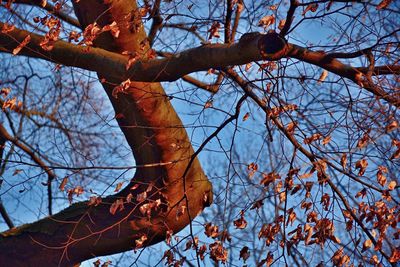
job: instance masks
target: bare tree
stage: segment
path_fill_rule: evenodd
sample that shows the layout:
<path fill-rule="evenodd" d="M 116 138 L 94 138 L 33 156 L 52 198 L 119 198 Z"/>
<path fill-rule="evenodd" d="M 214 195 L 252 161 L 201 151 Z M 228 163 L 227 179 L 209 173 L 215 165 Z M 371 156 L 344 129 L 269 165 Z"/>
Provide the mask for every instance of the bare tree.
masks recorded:
<path fill-rule="evenodd" d="M 59 2 L 11 0 L 1 3 L 0 49 L 2 53 L 0 146 L 2 182 L 0 212 L 9 230 L 0 234 L 0 262 L 10 266 L 31 266 L 38 265 L 71 266 L 95 257 L 147 247 L 165 240 L 170 247 L 160 258 L 168 265 L 200 264 L 206 254 L 215 262 L 253 261 L 258 265 L 286 264 L 347 266 L 352 264 L 395 265 L 400 259 L 398 223 L 400 219 L 398 185 L 400 146 L 398 111 L 400 105 L 399 84 L 399 3 L 395 1 L 262 1 L 258 2 L 238 0 L 212 1 L 206 3 L 171 1 L 84 0 Z M 36 210 L 37 221 L 15 227 L 23 209 Z M 213 202 L 214 193 L 216 206 L 204 214 L 201 239 L 194 218 Z M 191 123 L 183 123 L 172 105 L 173 100 L 185 102 L 181 115 L 190 118 Z M 189 233 L 185 239 L 171 241 L 171 237 L 188 225 Z M 109 99 L 99 93 L 100 84 Z M 204 157 L 205 174 L 199 160 Z M 189 248 L 194 258 L 185 257 Z M 35 204 L 26 202 L 28 194 Z"/>

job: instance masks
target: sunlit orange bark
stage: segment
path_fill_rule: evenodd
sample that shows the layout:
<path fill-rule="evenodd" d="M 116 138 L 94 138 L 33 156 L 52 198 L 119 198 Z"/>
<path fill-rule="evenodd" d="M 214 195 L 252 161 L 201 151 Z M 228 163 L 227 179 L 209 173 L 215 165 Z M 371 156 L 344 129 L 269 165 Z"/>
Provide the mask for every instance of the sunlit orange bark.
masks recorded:
<path fill-rule="evenodd" d="M 188 164 L 194 152 L 187 134 L 162 87 L 159 83 L 132 82 L 130 89 L 116 97 L 112 96 L 113 88 L 125 79 L 111 72 L 102 72 L 99 77 L 104 81 L 103 85 L 118 116 L 118 122 L 134 154 L 137 165 L 160 163 L 158 166 L 139 168 L 130 184 L 115 196 L 104 198 L 99 206 L 89 206 L 85 203 L 75 204 L 56 215 L 31 224 L 16 228 L 2 234 L 0 241 L 0 262 L 9 266 L 42 266 L 46 264 L 52 266 L 70 266 L 92 257 L 130 250 L 136 247 L 140 238 L 145 235 L 147 239 L 144 245 L 153 244 L 165 239 L 166 231 L 178 232 L 184 227 L 212 201 L 211 185 L 208 181 L 197 159 Z M 126 26 L 128 14 L 135 15 L 137 8 L 135 1 L 111 1 L 106 5 L 95 0 L 78 2 L 75 7 L 78 18 L 83 27 L 95 21 L 102 26 L 116 20 L 121 30 L 120 38 L 116 39 L 105 33 L 95 41 L 95 46 L 114 52 L 130 51 L 140 53 L 145 57 L 149 48 L 148 44 L 143 45 L 146 35 L 140 22 L 135 30 Z M 161 200 L 161 204 L 158 209 L 151 212 L 151 216 L 143 215 L 138 208 L 145 202 L 137 203 L 136 196 L 147 189 L 148 199 Z M 110 214 L 110 205 L 118 199 L 124 200 L 124 210 L 117 211 L 115 215 Z M 126 196 L 130 193 L 134 194 L 132 203 L 126 203 Z M 179 210 L 185 210 L 184 215 L 180 215 Z M 138 189 L 130 189 L 138 183 Z"/>

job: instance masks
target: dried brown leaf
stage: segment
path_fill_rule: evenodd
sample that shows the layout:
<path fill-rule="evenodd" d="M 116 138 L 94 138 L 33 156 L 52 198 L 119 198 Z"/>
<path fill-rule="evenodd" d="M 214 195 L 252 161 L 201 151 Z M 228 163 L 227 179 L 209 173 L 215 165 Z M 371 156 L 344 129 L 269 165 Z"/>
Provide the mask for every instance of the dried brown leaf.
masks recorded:
<path fill-rule="evenodd" d="M 258 26 L 265 28 L 263 29 L 267 28 L 274 23 L 275 23 L 275 16 L 273 15 L 267 15 L 260 19 L 259 23 L 258 21 Z"/>
<path fill-rule="evenodd" d="M 68 181 L 68 176 L 67 176 L 65 177 L 64 177 L 59 187 L 60 191 L 64 191 L 65 189 L 65 187 Z"/>
<path fill-rule="evenodd" d="M 381 10 L 387 8 L 387 6 L 393 1 L 391 0 L 384 0 L 382 1 L 378 4 L 376 8 L 377 10 Z"/>
<path fill-rule="evenodd" d="M 320 76 L 318 80 L 318 84 L 320 84 L 326 79 L 328 75 L 328 71 L 327 70 L 323 70 L 323 71 Z"/>

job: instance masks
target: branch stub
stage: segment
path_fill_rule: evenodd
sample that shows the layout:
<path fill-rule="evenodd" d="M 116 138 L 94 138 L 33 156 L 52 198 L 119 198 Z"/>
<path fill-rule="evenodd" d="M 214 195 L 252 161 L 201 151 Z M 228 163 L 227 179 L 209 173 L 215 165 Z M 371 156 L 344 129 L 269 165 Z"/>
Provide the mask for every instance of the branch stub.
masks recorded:
<path fill-rule="evenodd" d="M 286 56 L 288 51 L 287 41 L 281 36 L 277 33 L 273 31 L 261 36 L 258 41 L 258 48 L 263 59 L 270 60 L 278 60 Z"/>

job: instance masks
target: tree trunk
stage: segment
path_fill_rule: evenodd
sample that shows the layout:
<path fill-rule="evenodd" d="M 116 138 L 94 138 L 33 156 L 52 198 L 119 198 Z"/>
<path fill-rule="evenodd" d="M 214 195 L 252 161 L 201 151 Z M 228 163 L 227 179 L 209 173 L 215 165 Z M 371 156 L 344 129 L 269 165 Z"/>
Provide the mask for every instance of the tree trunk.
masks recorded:
<path fill-rule="evenodd" d="M 140 247 L 143 240 L 145 247 L 165 239 L 167 231 L 176 233 L 182 229 L 212 201 L 212 188 L 197 159 L 192 159 L 194 152 L 186 132 L 162 87 L 159 83 L 132 82 L 127 90 L 113 97 L 113 89 L 122 82 L 124 78 L 117 79 L 113 74 L 101 73 L 99 77 L 117 115 L 119 125 L 133 152 L 137 165 L 148 166 L 138 169 L 130 184 L 116 195 L 104 198 L 99 205 L 90 205 L 86 202 L 77 203 L 57 214 L 34 223 L 12 229 L 0 235 L 0 262 L 5 266 L 71 266 L 82 261 L 98 256 L 121 252 Z M 101 27 L 116 21 L 121 32 L 118 38 L 114 38 L 110 33 L 103 33 L 94 42 L 95 46 L 114 52 L 130 51 L 147 58 L 151 52 L 136 3 L 132 0 L 99 1 L 95 0 L 84 0 L 73 4 L 82 29 L 95 21 Z M 118 209 L 113 216 L 110 212 L 110 206 L 118 200 L 123 200 L 124 210 Z M 154 208 L 146 210 L 146 204 L 152 204 Z M 133 196 L 132 201 L 126 200 L 129 193 Z M 146 190 L 147 197 L 144 201 L 141 197 Z"/>

